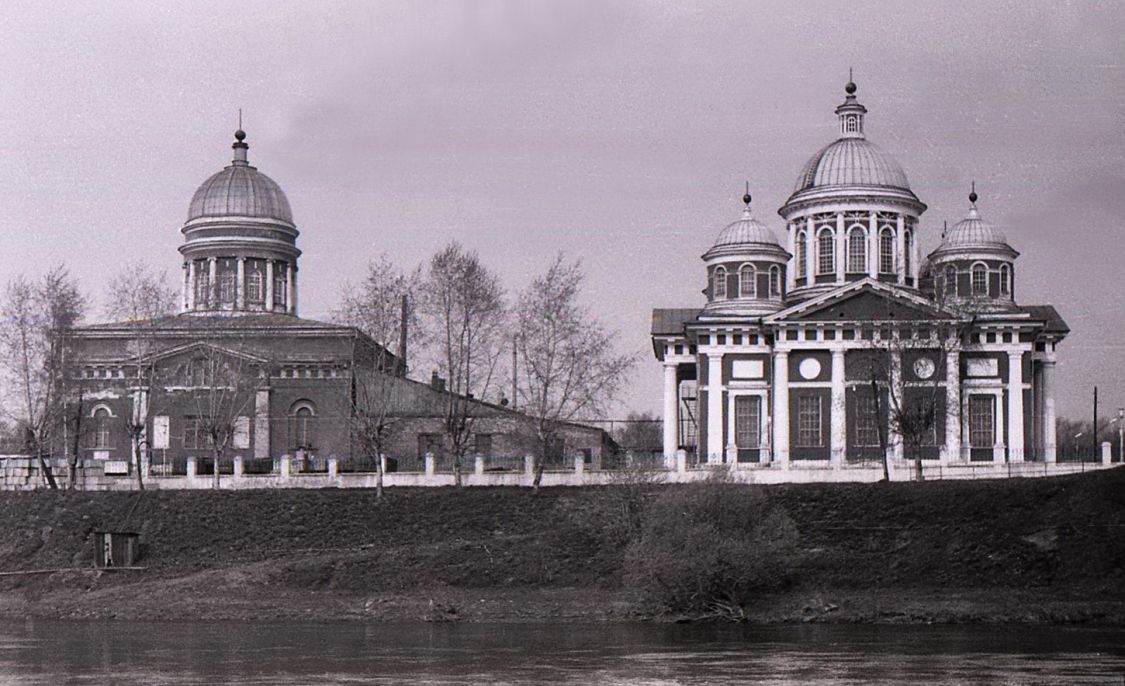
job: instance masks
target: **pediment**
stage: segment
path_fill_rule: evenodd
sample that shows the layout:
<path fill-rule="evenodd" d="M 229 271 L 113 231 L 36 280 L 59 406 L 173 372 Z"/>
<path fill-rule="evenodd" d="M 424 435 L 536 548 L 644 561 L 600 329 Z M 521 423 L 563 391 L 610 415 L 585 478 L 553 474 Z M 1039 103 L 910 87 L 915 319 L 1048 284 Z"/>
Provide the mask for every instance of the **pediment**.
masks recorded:
<path fill-rule="evenodd" d="M 265 364 L 270 361 L 266 358 L 246 351 L 205 342 L 194 342 L 188 344 L 176 346 L 143 356 L 138 361 L 144 364 L 157 364 L 161 366 L 167 366 L 187 363 L 192 360 L 202 358 L 213 359 L 220 358 L 247 364 Z"/>
<path fill-rule="evenodd" d="M 872 280 L 865 280 L 842 287 L 780 311 L 768 318 L 768 322 L 819 321 L 924 321 L 961 319 L 958 314 L 911 291 Z"/>

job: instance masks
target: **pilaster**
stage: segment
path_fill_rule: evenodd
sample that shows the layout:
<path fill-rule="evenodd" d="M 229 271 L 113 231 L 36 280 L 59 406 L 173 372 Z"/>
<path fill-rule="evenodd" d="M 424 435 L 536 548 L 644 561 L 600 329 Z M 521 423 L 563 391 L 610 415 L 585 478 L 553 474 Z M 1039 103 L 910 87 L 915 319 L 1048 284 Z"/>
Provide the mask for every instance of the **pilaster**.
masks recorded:
<path fill-rule="evenodd" d="M 773 356 L 772 412 L 773 452 L 773 460 L 786 470 L 789 466 L 790 437 L 789 429 L 788 350 L 775 350 Z"/>
<path fill-rule="evenodd" d="M 725 449 L 723 422 L 722 354 L 713 352 L 707 354 L 708 362 L 708 414 L 707 421 L 708 441 L 707 445 L 708 453 L 707 459 L 709 463 L 717 464 L 723 461 Z"/>
<path fill-rule="evenodd" d="M 833 467 L 838 468 L 843 464 L 846 451 L 847 434 L 846 426 L 845 383 L 845 352 L 843 348 L 832 349 L 831 356 L 830 446 L 830 461 Z"/>
<path fill-rule="evenodd" d="M 1022 352 L 1013 351 L 1008 353 L 1008 443 L 1008 458 L 1010 462 L 1024 462 L 1024 408 Z"/>
<path fill-rule="evenodd" d="M 679 427 L 678 414 L 678 366 L 665 360 L 664 367 L 663 441 L 663 451 L 666 460 L 674 458 L 675 452 L 679 447 L 678 432 Z"/>

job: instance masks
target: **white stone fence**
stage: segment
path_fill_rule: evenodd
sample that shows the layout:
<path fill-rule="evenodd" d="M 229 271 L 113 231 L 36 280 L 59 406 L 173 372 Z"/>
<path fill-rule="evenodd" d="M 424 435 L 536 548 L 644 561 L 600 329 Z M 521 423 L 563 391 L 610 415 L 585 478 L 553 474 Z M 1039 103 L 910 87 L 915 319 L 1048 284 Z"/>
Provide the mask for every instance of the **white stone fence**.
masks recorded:
<path fill-rule="evenodd" d="M 882 465 L 869 462 L 856 465 L 833 465 L 827 462 L 793 461 L 788 466 L 739 463 L 712 465 L 689 465 L 687 454 L 681 450 L 661 468 L 594 469 L 581 457 L 574 457 L 572 469 L 544 469 L 541 482 L 543 487 L 605 485 L 640 479 L 671 483 L 686 483 L 705 480 L 718 472 L 737 482 L 766 484 L 832 482 L 875 482 L 883 479 Z M 338 459 L 329 456 L 326 471 L 301 472 L 297 458 L 286 455 L 278 460 L 278 468 L 267 474 L 245 474 L 241 457 L 233 458 L 233 474 L 220 474 L 220 488 L 226 490 L 297 488 L 375 488 L 377 479 L 376 472 L 341 472 Z M 1042 462 L 923 464 L 924 480 L 1027 478 L 1079 473 L 1117 467 L 1103 455 L 1100 462 L 1046 463 Z M 534 475 L 535 459 L 525 455 L 521 470 L 488 471 L 486 458 L 477 457 L 468 462 L 462 478 L 466 486 L 532 486 Z M 32 490 L 46 487 L 35 460 L 23 455 L 0 456 L 0 490 Z M 135 478 L 128 469 L 108 474 L 103 463 L 88 460 L 79 471 L 77 488 L 84 490 L 135 490 Z M 437 487 L 454 485 L 454 474 L 438 470 L 434 455 L 426 455 L 422 472 L 384 472 L 384 487 Z M 213 475 L 200 473 L 196 458 L 188 457 L 184 475 L 148 475 L 144 487 L 151 489 L 212 489 Z M 913 461 L 890 460 L 891 481 L 910 481 L 917 478 Z M 50 460 L 57 481 L 63 488 L 68 482 L 68 468 L 65 459 Z"/>

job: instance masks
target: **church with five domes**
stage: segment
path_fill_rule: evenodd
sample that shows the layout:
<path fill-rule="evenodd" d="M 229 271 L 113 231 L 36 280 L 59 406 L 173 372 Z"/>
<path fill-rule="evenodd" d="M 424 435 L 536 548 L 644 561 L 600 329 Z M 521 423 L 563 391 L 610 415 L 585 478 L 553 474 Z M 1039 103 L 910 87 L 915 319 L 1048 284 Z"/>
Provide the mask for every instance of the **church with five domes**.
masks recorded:
<path fill-rule="evenodd" d="M 705 302 L 696 307 L 654 310 L 651 335 L 655 355 L 664 367 L 663 440 L 665 458 L 770 469 L 820 468 L 835 471 L 877 462 L 909 459 L 935 466 L 1056 461 L 1053 379 L 1057 347 L 1069 330 L 1053 306 L 1018 304 L 1016 262 L 1019 255 L 999 228 L 982 218 L 975 186 L 969 195 L 966 216 L 942 234 L 938 247 L 925 256 L 920 251 L 925 205 L 912 190 L 902 165 L 866 138 L 865 109 L 849 81 L 843 103 L 836 108 L 837 138 L 813 155 L 799 172 L 792 194 L 777 211 L 784 223 L 778 235 L 754 211 L 749 188 L 741 217 L 720 231 L 716 242 L 702 255 Z"/>

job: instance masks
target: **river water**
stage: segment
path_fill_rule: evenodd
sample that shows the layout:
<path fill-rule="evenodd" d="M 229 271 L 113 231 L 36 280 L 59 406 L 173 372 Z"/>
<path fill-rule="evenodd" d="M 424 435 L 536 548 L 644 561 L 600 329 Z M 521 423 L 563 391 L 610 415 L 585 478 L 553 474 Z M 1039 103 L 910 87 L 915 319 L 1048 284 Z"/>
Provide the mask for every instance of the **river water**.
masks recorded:
<path fill-rule="evenodd" d="M 418 624 L 177 622 L 55 622 L 29 621 L 0 623 L 0 683 L 5 684 L 449 684 L 617 684 L 630 686 L 676 684 L 961 684 L 1125 684 L 1125 629 L 1019 626 L 790 626 L 774 627 L 545 623 L 523 624 Z"/>

